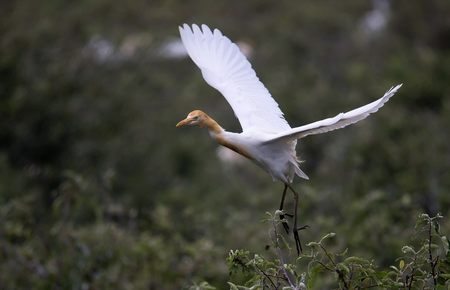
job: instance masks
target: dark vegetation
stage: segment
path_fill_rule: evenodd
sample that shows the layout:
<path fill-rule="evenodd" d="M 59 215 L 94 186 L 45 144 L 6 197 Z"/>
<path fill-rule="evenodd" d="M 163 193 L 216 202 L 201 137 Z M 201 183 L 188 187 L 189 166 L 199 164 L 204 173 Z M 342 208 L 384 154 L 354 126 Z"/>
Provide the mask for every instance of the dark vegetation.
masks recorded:
<path fill-rule="evenodd" d="M 0 2 L 0 289 L 218 289 L 246 287 L 253 289 L 280 289 L 281 285 L 304 285 L 312 289 L 348 288 L 447 289 L 449 273 L 448 243 L 450 208 L 450 4 L 447 0 L 413 1 L 220 1 L 127 1 L 4 0 Z M 216 153 L 217 147 L 202 130 L 176 130 L 174 125 L 192 109 L 203 109 L 227 129 L 238 131 L 240 127 L 225 100 L 205 84 L 194 64 L 185 58 L 171 57 L 163 47 L 178 37 L 177 25 L 184 23 L 205 23 L 220 29 L 234 40 L 247 43 L 252 50 L 251 62 L 293 125 L 308 123 L 366 103 L 381 96 L 393 84 L 404 82 L 401 90 L 380 112 L 359 124 L 327 135 L 309 137 L 298 144 L 304 170 L 312 179 L 293 184 L 300 193 L 300 223 L 312 226 L 301 233 L 306 250 L 298 260 L 276 232 L 276 215 L 267 217 L 264 213 L 276 211 L 283 187 L 249 162 L 223 162 Z M 434 218 L 439 212 L 444 218 Z"/>

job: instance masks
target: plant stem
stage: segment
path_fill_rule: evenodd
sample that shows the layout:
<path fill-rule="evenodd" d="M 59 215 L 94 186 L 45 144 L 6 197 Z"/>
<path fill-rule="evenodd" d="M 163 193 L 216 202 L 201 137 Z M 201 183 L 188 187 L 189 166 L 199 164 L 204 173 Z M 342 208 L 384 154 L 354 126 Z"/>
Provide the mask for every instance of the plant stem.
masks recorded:
<path fill-rule="evenodd" d="M 340 270 L 337 267 L 337 265 L 323 245 L 320 242 L 319 244 L 321 248 L 324 252 L 325 254 L 333 265 L 337 274 L 338 274 L 339 279 L 341 280 L 344 285 L 344 289 L 349 289 L 349 287 L 346 280 L 345 281 L 344 273 Z"/>
<path fill-rule="evenodd" d="M 284 266 L 285 264 L 285 260 L 282 254 L 277 239 L 278 241 L 278 235 L 277 226 L 274 221 L 273 224 L 274 232 L 276 244 L 276 251 L 281 263 L 281 268 L 288 282 L 292 289 L 297 290 L 298 288 L 292 280 L 288 272 Z"/>
<path fill-rule="evenodd" d="M 428 245 L 429 259 L 431 270 L 433 280 L 435 290 L 437 286 L 437 282 L 435 270 L 436 264 L 434 260 L 433 262 L 432 249 L 431 251 L 432 237 L 432 227 L 433 219 L 429 219 L 428 224 L 429 222 L 428 233 Z"/>
<path fill-rule="evenodd" d="M 255 267 L 269 280 L 272 285 L 273 285 L 274 289 L 278 289 L 278 288 L 270 277 L 256 264 L 255 263 Z"/>

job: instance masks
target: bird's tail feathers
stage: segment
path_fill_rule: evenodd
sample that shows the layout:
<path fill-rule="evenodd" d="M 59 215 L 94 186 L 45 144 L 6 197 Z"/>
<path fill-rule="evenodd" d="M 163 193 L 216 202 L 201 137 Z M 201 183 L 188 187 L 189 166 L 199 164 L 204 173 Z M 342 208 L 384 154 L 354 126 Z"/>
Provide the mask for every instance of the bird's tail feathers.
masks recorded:
<path fill-rule="evenodd" d="M 295 171 L 296 175 L 307 180 L 309 180 L 309 177 L 300 169 L 298 165 L 295 166 Z"/>
<path fill-rule="evenodd" d="M 296 175 L 304 179 L 309 180 L 309 177 L 300 169 L 299 164 L 302 162 L 296 157 L 295 156 L 295 161 L 294 159 L 291 163 L 294 170 L 295 174 Z M 294 175 L 293 173 L 291 179 L 293 179 Z M 292 183 L 292 180 L 291 181 Z"/>

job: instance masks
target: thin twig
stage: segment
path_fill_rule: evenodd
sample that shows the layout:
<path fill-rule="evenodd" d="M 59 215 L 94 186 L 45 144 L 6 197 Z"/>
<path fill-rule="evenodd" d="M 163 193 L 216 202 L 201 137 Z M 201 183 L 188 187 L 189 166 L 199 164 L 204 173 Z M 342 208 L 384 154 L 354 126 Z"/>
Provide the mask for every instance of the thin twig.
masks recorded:
<path fill-rule="evenodd" d="M 360 288 L 361 289 L 366 289 L 378 287 L 381 285 L 375 284 L 373 285 L 371 285 Z"/>
<path fill-rule="evenodd" d="M 277 248 L 276 246 L 276 251 L 281 263 L 281 268 L 290 286 L 295 290 L 299 289 L 298 288 L 292 280 L 288 272 L 284 266 L 285 265 L 285 261 L 278 244 L 278 240 L 277 242 L 276 240 Z M 276 225 L 273 221 L 273 226 L 274 230 L 275 238 L 277 240 L 278 234 L 276 226 Z"/>
<path fill-rule="evenodd" d="M 274 289 L 278 289 L 278 288 L 270 277 L 255 263 L 256 264 L 254 264 L 257 269 L 269 280 L 272 285 L 273 285 Z"/>
<path fill-rule="evenodd" d="M 431 251 L 432 235 L 432 224 L 433 220 L 432 218 L 428 220 L 429 225 L 428 230 L 428 244 L 429 260 L 431 268 L 431 272 L 433 280 L 434 286 L 435 289 L 437 286 L 437 282 L 435 270 L 436 264 L 434 260 L 433 262 L 432 249 Z"/>
<path fill-rule="evenodd" d="M 344 275 L 342 271 L 338 269 L 336 269 L 336 271 L 338 274 L 339 279 L 343 282 L 344 286 L 344 289 L 349 289 L 349 287 L 346 281 L 345 282 L 345 278 Z"/>
<path fill-rule="evenodd" d="M 318 260 L 316 262 L 326 269 L 331 272 L 333 272 L 336 270 L 334 269 L 333 269 L 328 266 L 322 262 Z"/>
<path fill-rule="evenodd" d="M 337 267 L 336 263 L 334 261 L 331 257 L 328 252 L 323 246 L 320 242 L 319 245 L 326 255 L 335 268 Z"/>
<path fill-rule="evenodd" d="M 266 273 L 267 276 L 275 278 L 285 280 L 283 281 L 287 281 L 288 280 L 284 277 L 280 277 L 279 275 L 268 274 Z"/>
<path fill-rule="evenodd" d="M 412 284 L 414 280 L 415 265 L 417 258 L 417 253 L 416 255 L 415 253 L 414 258 L 412 265 L 411 272 L 411 276 L 409 280 L 408 286 L 408 290 L 411 290 L 412 288 Z"/>
<path fill-rule="evenodd" d="M 349 289 L 349 287 L 346 280 L 345 281 L 344 273 L 340 270 L 337 268 L 337 264 L 335 262 L 331 257 L 327 250 L 323 246 L 320 242 L 319 245 L 335 268 L 336 273 L 337 273 L 339 278 L 342 282 L 344 285 L 344 289 Z"/>

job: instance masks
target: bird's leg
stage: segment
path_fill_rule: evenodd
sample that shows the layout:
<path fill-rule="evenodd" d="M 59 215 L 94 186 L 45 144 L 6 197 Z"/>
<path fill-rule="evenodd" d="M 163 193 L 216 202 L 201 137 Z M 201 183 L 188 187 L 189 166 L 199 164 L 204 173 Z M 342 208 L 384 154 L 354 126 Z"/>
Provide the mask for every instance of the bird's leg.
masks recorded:
<path fill-rule="evenodd" d="M 279 217 L 282 222 L 284 228 L 287 234 L 289 233 L 289 227 L 287 222 L 284 218 L 284 215 L 286 214 L 281 213 Z M 284 202 L 286 193 L 288 187 L 285 183 L 285 186 L 283 192 L 280 206 L 279 210 L 282 212 L 284 206 Z"/>
<path fill-rule="evenodd" d="M 293 229 L 292 229 L 296 245 L 297 255 L 298 253 L 299 256 L 302 251 L 301 240 L 300 242 L 299 234 L 298 232 L 303 229 L 307 228 L 308 226 L 297 228 L 298 210 L 297 212 L 298 204 L 298 193 L 290 186 L 288 186 L 291 191 L 293 192 L 295 201 L 294 208 L 294 222 Z"/>

